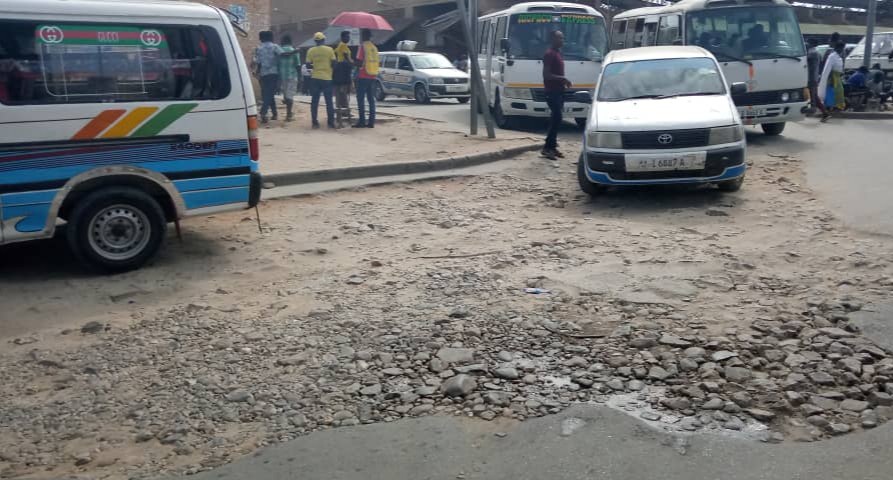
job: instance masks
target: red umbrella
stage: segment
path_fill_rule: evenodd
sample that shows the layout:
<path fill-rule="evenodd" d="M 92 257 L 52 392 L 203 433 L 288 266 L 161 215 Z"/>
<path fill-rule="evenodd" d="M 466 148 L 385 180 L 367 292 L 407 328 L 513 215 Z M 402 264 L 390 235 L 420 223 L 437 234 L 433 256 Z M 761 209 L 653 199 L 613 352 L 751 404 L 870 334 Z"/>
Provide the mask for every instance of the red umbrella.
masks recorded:
<path fill-rule="evenodd" d="M 365 12 L 341 12 L 329 25 L 375 30 L 382 30 L 393 31 L 393 28 L 386 19 L 378 15 Z"/>

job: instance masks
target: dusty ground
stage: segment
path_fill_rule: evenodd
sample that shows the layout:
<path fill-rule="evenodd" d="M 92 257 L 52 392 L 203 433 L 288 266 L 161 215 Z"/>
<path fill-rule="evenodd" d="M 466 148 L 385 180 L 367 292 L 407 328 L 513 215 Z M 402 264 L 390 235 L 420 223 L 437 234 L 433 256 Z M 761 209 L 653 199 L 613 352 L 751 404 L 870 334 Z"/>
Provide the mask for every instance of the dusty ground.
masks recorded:
<path fill-rule="evenodd" d="M 182 243 L 173 239 L 154 266 L 114 278 L 86 277 L 68 257 L 62 241 L 0 249 L 0 305 L 3 347 L 0 360 L 0 477 L 150 478 L 172 472 L 194 472 L 225 463 L 258 447 L 326 428 L 397 419 L 409 415 L 460 414 L 498 421 L 551 414 L 575 402 L 606 402 L 663 428 L 741 432 L 767 441 L 814 440 L 873 426 L 893 416 L 893 360 L 849 325 L 847 313 L 889 295 L 893 272 L 890 241 L 849 233 L 805 187 L 797 158 L 756 154 L 744 191 L 724 195 L 712 189 L 637 189 L 614 192 L 593 202 L 579 193 L 570 160 L 555 165 L 529 154 L 505 174 L 376 188 L 268 202 L 262 206 L 263 234 L 249 212 L 188 221 Z M 545 287 L 551 294 L 525 294 L 524 287 Z"/>
<path fill-rule="evenodd" d="M 325 123 L 324 105 L 320 107 L 322 129 L 312 131 L 308 105 L 300 103 L 296 105 L 297 113 L 295 122 L 283 122 L 284 114 L 280 115 L 280 120 L 261 127 L 261 169 L 266 174 L 378 164 L 430 160 L 492 151 L 518 145 L 520 140 L 528 139 L 534 142 L 542 139 L 517 133 L 499 132 L 498 138 L 491 140 L 484 136 L 473 137 L 445 129 L 443 123 L 381 114 L 375 129 L 327 129 Z"/>

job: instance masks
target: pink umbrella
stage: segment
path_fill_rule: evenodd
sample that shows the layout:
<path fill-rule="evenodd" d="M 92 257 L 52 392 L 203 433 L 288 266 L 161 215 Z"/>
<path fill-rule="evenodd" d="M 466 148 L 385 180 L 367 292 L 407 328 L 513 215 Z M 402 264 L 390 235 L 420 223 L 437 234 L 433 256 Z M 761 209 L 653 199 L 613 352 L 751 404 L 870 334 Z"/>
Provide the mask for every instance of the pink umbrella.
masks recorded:
<path fill-rule="evenodd" d="M 375 30 L 382 30 L 393 31 L 393 28 L 386 19 L 378 15 L 365 12 L 341 12 L 329 25 Z"/>

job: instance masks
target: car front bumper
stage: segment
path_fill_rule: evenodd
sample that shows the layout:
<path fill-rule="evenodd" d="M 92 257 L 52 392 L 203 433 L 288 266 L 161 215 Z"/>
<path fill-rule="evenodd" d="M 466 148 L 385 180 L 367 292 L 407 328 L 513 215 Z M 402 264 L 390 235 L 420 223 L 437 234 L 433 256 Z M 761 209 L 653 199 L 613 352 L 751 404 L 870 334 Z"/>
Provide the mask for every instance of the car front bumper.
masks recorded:
<path fill-rule="evenodd" d="M 607 185 L 629 185 L 687 184 L 710 183 L 733 180 L 744 175 L 746 171 L 746 149 L 742 144 L 707 150 L 707 155 L 705 168 L 701 170 L 680 170 L 645 172 L 626 172 L 625 153 L 590 151 L 584 153 L 585 171 L 587 177 L 592 183 Z M 637 155 L 646 152 L 636 151 Z M 662 150 L 661 154 L 668 152 Z"/>

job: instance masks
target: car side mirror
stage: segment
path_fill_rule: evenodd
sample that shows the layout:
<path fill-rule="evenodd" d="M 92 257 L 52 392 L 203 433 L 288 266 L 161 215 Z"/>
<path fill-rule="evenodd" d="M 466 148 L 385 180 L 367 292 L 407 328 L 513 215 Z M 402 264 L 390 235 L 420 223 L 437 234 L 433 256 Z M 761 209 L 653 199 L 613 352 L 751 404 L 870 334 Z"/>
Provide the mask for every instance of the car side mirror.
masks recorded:
<path fill-rule="evenodd" d="M 732 83 L 730 87 L 730 91 L 731 95 L 741 95 L 747 93 L 747 87 L 746 83 L 742 82 L 735 82 L 737 83 Z"/>
<path fill-rule="evenodd" d="M 593 101 L 593 97 L 591 91 L 585 90 L 587 91 L 578 91 L 574 93 L 574 98 L 575 102 L 590 105 Z"/>
<path fill-rule="evenodd" d="M 503 38 L 500 42 L 500 47 L 502 51 L 505 55 L 509 55 L 511 48 L 511 44 L 508 38 Z"/>

